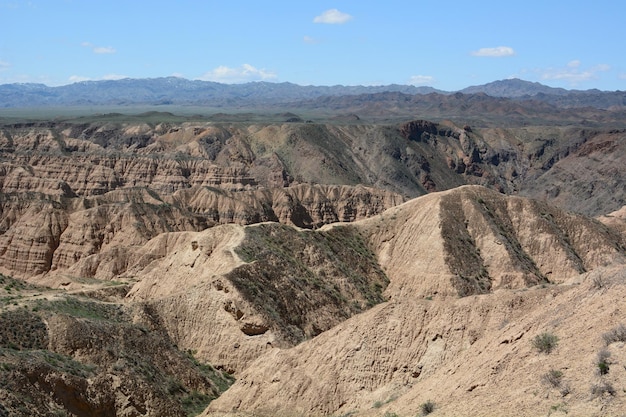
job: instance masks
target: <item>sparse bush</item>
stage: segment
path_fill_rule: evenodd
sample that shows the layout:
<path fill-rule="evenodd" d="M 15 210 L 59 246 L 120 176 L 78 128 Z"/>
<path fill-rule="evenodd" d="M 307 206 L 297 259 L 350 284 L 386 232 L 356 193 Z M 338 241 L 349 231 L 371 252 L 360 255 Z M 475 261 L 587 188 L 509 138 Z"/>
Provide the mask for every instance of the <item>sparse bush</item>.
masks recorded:
<path fill-rule="evenodd" d="M 596 365 L 597 365 L 599 375 L 604 375 L 608 374 L 610 368 L 610 364 L 609 360 L 611 353 L 607 349 L 603 349 L 598 352 L 597 357 Z"/>
<path fill-rule="evenodd" d="M 543 374 L 541 378 L 544 383 L 552 387 L 556 388 L 560 387 L 562 380 L 563 374 L 561 371 L 552 369 L 551 370 L 544 374 Z"/>
<path fill-rule="evenodd" d="M 213 398 L 206 394 L 194 390 L 183 398 L 182 397 L 181 404 L 187 416 L 195 416 L 199 414 L 206 408 Z"/>
<path fill-rule="evenodd" d="M 615 342 L 626 342 L 626 326 L 622 323 L 617 326 L 609 331 L 603 334 L 602 337 L 604 341 L 607 346 Z"/>
<path fill-rule="evenodd" d="M 610 394 L 608 395 L 614 396 L 616 392 L 613 386 L 608 382 L 603 380 L 598 383 L 593 385 L 591 388 L 591 392 L 593 396 L 598 397 L 604 396 L 606 394 Z"/>
<path fill-rule="evenodd" d="M 420 407 L 421 413 L 423 416 L 428 415 L 434 411 L 435 409 L 435 405 L 436 404 L 429 400 L 426 402 L 421 404 Z"/>
<path fill-rule="evenodd" d="M 607 280 L 603 277 L 601 275 L 597 275 L 592 278 L 592 288 L 599 290 L 603 288 L 607 285 Z"/>
<path fill-rule="evenodd" d="M 383 416 L 384 417 L 399 417 L 397 413 L 387 411 Z"/>
<path fill-rule="evenodd" d="M 558 337 L 551 333 L 545 332 L 541 334 L 534 337 L 532 341 L 532 344 L 539 352 L 549 354 L 555 349 L 558 344 Z"/>
<path fill-rule="evenodd" d="M 559 391 L 562 397 L 564 397 L 571 393 L 571 388 L 569 384 L 561 382 L 560 385 Z"/>

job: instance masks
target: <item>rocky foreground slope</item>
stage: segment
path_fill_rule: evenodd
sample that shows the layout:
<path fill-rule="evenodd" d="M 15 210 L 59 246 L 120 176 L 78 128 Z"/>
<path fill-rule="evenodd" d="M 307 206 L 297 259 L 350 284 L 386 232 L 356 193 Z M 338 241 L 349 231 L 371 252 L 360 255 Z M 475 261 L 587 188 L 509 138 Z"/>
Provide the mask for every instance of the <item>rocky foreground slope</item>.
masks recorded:
<path fill-rule="evenodd" d="M 622 130 L 593 131 L 575 128 L 483 129 L 417 120 L 398 125 L 284 123 L 280 125 L 222 124 L 52 123 L 3 126 L 0 130 L 0 268 L 3 275 L 0 357 L 0 415 L 179 415 L 199 413 L 216 397 L 204 414 L 300 415 L 415 415 L 431 400 L 435 415 L 538 415 L 570 412 L 575 415 L 613 415 L 624 405 L 622 320 L 625 251 L 623 214 L 620 210 L 598 221 L 545 202 L 555 203 L 583 213 L 607 213 L 623 206 Z M 539 352 L 532 342 L 541 334 L 556 336 L 552 353 Z"/>
<path fill-rule="evenodd" d="M 104 400 L 96 394 L 101 380 L 117 381 L 122 368 L 120 357 L 153 370 L 139 378 L 148 390 L 164 386 L 172 359 L 190 351 L 198 359 L 235 376 L 237 382 L 210 405 L 205 414 L 301 415 L 380 415 L 386 411 L 415 416 L 426 401 L 435 403 L 437 415 L 538 415 L 555 408 L 590 415 L 620 409 L 624 400 L 621 386 L 622 340 L 606 341 L 602 336 L 622 323 L 625 248 L 622 235 L 595 220 L 565 212 L 535 200 L 506 196 L 475 185 L 417 198 L 368 219 L 330 225 L 317 230 L 304 230 L 274 222 L 249 225 L 220 225 L 201 231 L 163 232 L 136 248 L 133 264 L 107 286 L 98 281 L 83 281 L 83 292 L 94 305 L 86 310 L 104 313 L 78 316 L 52 307 L 41 299 L 42 290 L 5 300 L 5 313 L 22 310 L 39 329 L 39 342 L 2 345 L 4 386 L 0 394 L 17 406 L 28 407 L 13 392 L 23 392 L 34 398 L 46 398 L 53 409 L 64 408 L 76 415 L 93 415 L 68 406 L 60 392 L 71 390 L 92 410 L 104 401 L 121 415 L 160 415 L 154 397 L 147 398 L 131 383 L 114 383 L 135 401 L 130 409 L 127 400 Z M 47 360 L 31 356 L 42 350 L 63 356 L 55 360 L 86 370 L 74 379 L 65 368 L 49 370 L 46 381 L 64 380 L 61 390 L 58 382 L 42 384 L 28 378 L 32 365 Z M 170 384 L 177 395 L 163 397 L 182 405 L 195 392 L 215 392 L 189 381 Z M 157 356 L 146 366 L 131 353 L 154 348 L 159 342 L 175 348 L 167 357 Z M 554 334 L 559 340 L 550 354 L 535 351 L 534 337 L 543 333 Z M 596 375 L 595 355 L 605 347 L 610 354 L 608 374 Z M 105 353 L 97 337 L 116 335 Z M 546 385 L 542 376 L 553 371 L 560 377 Z"/>
<path fill-rule="evenodd" d="M 211 405 L 205 415 L 240 412 L 264 415 L 381 415 L 386 412 L 415 416 L 428 401 L 437 405 L 434 415 L 530 416 L 573 411 L 575 415 L 612 415 L 624 405 L 621 383 L 624 373 L 623 339 L 605 343 L 602 335 L 621 324 L 625 283 L 623 238 L 594 221 L 562 212 L 536 201 L 507 197 L 472 186 L 418 198 L 353 226 L 365 236 L 390 281 L 384 293 L 388 300 L 291 349 L 269 351 L 240 374 L 234 386 Z M 550 354 L 537 351 L 532 340 L 544 332 L 558 337 L 558 347 Z M 611 353 L 611 373 L 597 375 L 596 354 L 606 348 Z M 543 381 L 552 371 L 560 377 L 553 383 Z"/>

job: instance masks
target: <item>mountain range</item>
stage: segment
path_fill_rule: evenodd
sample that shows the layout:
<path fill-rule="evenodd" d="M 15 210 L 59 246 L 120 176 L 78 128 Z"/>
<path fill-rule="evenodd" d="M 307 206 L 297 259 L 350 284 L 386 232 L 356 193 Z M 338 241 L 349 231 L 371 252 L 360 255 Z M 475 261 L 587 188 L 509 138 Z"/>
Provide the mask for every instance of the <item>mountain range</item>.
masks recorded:
<path fill-rule="evenodd" d="M 460 93 L 464 95 L 483 94 L 493 97 L 517 100 L 532 100 L 545 102 L 558 107 L 590 107 L 606 109 L 626 106 L 626 91 L 567 90 L 518 79 L 508 79 L 477 86 L 473 86 L 454 92 L 438 90 L 431 87 L 418 87 L 410 85 L 360 86 L 303 86 L 291 83 L 252 82 L 243 84 L 228 84 L 171 77 L 149 79 L 129 79 L 80 82 L 68 85 L 53 87 L 34 83 L 0 85 L 0 108 L 11 108 L 53 106 L 142 105 L 199 105 L 217 107 L 241 107 L 292 105 L 324 97 L 371 95 L 386 93 L 400 93 L 408 95 L 448 95 Z"/>

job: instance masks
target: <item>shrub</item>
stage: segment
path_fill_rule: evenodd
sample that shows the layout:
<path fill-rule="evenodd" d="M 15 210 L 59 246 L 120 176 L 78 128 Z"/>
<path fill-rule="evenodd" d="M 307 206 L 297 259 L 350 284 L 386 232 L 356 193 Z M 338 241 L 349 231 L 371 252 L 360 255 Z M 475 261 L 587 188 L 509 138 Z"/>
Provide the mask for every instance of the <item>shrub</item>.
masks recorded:
<path fill-rule="evenodd" d="M 428 400 L 428 401 L 420 405 L 421 414 L 425 416 L 433 412 L 435 408 L 435 404 L 432 401 Z"/>
<path fill-rule="evenodd" d="M 596 365 L 597 365 L 599 375 L 604 375 L 608 374 L 610 366 L 608 365 L 610 364 L 609 359 L 611 355 L 610 351 L 607 350 L 607 349 L 603 349 L 598 352 L 597 357 Z"/>
<path fill-rule="evenodd" d="M 606 279 L 600 275 L 598 275 L 592 278 L 592 287 L 597 290 L 599 290 L 605 287 L 606 287 L 607 283 Z"/>
<path fill-rule="evenodd" d="M 616 392 L 614 388 L 609 382 L 605 381 L 600 381 L 599 383 L 595 384 L 591 387 L 591 392 L 595 397 L 599 397 L 605 395 L 603 394 L 608 394 L 612 396 L 615 395 Z"/>
<path fill-rule="evenodd" d="M 609 331 L 603 334 L 602 337 L 604 341 L 607 346 L 614 342 L 626 342 L 626 326 L 622 323 L 617 326 Z"/>
<path fill-rule="evenodd" d="M 532 340 L 532 344 L 539 352 L 548 354 L 553 351 L 556 347 L 558 343 L 558 337 L 551 333 L 545 332 L 539 335 L 538 335 Z"/>
<path fill-rule="evenodd" d="M 194 390 L 183 398 L 182 397 L 181 404 L 187 416 L 195 416 L 199 414 L 206 408 L 213 398 L 206 394 Z"/>
<path fill-rule="evenodd" d="M 560 386 L 562 381 L 563 374 L 561 371 L 552 369 L 551 370 L 544 374 L 543 374 L 541 378 L 543 382 L 552 387 L 556 388 Z"/>

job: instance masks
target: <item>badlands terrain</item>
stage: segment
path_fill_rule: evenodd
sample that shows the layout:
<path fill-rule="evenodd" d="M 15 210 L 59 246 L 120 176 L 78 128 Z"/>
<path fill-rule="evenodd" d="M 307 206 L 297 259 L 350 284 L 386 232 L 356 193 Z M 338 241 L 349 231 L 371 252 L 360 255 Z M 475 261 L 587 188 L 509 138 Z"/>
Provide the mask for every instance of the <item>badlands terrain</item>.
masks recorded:
<path fill-rule="evenodd" d="M 620 109 L 569 108 L 476 95 L 448 95 L 430 109 L 432 118 L 404 117 L 411 103 L 393 92 L 375 96 L 311 98 L 305 110 L 256 115 L 233 112 L 204 117 L 158 112 L 47 118 L 4 117 L 0 127 L 0 416 L 481 416 L 620 416 L 626 408 L 626 177 L 626 126 Z M 315 113 L 316 106 L 337 111 L 331 116 Z M 434 102 L 411 95 L 414 103 Z M 367 118 L 383 107 L 390 112 Z"/>

